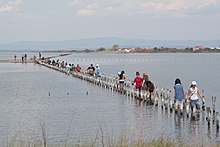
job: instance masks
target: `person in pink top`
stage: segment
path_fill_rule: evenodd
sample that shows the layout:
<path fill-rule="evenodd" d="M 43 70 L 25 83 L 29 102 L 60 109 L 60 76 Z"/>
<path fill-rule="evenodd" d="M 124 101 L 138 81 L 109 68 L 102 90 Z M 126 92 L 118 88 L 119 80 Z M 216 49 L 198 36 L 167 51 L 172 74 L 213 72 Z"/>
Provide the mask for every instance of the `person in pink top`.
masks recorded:
<path fill-rule="evenodd" d="M 134 83 L 137 90 L 139 90 L 140 93 L 141 89 L 141 88 L 143 84 L 143 80 L 140 76 L 140 73 L 138 72 L 136 72 L 136 77 L 134 79 Z"/>

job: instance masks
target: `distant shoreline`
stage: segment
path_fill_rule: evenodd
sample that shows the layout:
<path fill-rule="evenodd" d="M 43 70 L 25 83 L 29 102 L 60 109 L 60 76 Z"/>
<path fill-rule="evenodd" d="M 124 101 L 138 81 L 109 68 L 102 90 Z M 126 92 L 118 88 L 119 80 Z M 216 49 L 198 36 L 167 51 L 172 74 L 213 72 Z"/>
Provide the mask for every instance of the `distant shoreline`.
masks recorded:
<path fill-rule="evenodd" d="M 154 47 L 156 48 L 150 48 L 144 49 L 140 48 L 136 48 L 132 50 L 124 49 L 126 48 L 120 49 L 108 49 L 102 48 L 94 50 L 87 49 L 81 50 L 73 50 L 69 49 L 59 50 L 23 50 L 0 50 L 0 52 L 35 52 L 40 53 L 38 52 L 45 53 L 112 53 L 121 54 L 138 53 L 220 53 L 220 49 L 216 49 L 204 48 L 200 49 L 186 48 L 182 49 L 172 48 L 158 48 Z"/>

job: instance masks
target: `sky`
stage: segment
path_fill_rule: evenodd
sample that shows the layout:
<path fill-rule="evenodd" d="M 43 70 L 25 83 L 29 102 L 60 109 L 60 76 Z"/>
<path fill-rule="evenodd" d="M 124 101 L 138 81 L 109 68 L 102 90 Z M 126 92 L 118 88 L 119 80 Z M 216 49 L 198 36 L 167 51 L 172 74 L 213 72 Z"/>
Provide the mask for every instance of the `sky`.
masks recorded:
<path fill-rule="evenodd" d="M 169 40 L 205 40 L 220 39 L 220 0 L 0 0 L 0 43 L 6 43 L 22 41 L 57 41 L 81 39 L 87 38 L 108 37 L 116 37 L 126 39 L 146 39 Z"/>

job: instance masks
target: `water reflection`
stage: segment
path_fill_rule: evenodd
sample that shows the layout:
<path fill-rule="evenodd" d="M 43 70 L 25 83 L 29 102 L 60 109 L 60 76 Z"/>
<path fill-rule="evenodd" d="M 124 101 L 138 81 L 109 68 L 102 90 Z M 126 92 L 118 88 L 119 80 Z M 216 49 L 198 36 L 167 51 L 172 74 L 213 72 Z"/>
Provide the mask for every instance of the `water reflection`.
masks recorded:
<path fill-rule="evenodd" d="M 181 118 L 182 116 L 180 111 L 176 111 L 178 112 L 174 114 L 174 116 L 175 128 L 181 130 Z"/>

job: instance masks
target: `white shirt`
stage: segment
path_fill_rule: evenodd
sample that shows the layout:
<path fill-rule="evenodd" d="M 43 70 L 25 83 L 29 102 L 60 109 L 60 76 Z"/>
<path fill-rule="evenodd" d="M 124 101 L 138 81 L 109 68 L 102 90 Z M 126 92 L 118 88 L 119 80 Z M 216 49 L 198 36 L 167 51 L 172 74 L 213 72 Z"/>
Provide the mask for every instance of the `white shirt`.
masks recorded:
<path fill-rule="evenodd" d="M 193 90 L 193 88 L 190 88 L 191 94 L 190 99 L 193 100 L 198 100 L 198 88 L 196 86 Z"/>

